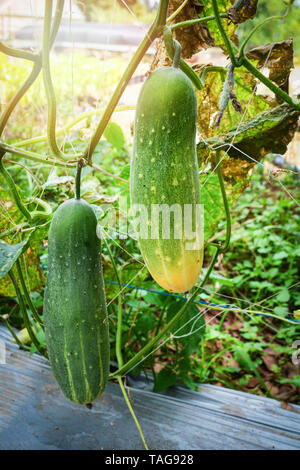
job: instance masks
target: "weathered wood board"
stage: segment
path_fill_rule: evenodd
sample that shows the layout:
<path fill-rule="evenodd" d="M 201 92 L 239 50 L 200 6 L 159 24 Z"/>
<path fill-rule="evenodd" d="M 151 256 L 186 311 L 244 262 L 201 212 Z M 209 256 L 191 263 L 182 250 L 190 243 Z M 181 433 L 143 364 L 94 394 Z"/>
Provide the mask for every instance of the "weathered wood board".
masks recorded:
<path fill-rule="evenodd" d="M 73 404 L 63 397 L 53 377 L 47 360 L 36 354 L 32 356 L 18 348 L 11 340 L 10 332 L 4 327 L 0 325 L 0 345 L 6 349 L 6 364 L 0 364 L 0 449 L 126 449 L 130 450 L 143 449 L 141 440 L 117 384 L 110 383 L 103 394 L 89 410 L 86 406 Z M 270 399 L 209 385 L 202 385 L 197 393 L 178 387 L 170 389 L 167 394 L 155 394 L 150 391 L 150 384 L 141 379 L 135 380 L 129 378 L 130 393 L 135 411 L 150 449 L 154 450 L 215 449 L 300 449 L 300 407 L 292 405 L 292 410 L 282 409 L 279 402 Z"/>

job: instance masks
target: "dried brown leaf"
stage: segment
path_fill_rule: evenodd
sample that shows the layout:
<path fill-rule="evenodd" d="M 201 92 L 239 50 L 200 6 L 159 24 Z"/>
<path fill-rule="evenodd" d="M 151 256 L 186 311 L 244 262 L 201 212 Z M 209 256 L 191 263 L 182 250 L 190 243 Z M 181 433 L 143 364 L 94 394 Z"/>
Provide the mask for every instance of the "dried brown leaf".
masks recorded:
<path fill-rule="evenodd" d="M 255 17 L 257 9 L 257 6 L 258 0 L 239 0 L 241 1 L 236 1 L 233 7 L 230 7 L 228 12 L 229 16 L 229 17 L 233 23 L 238 24 L 242 23 L 251 18 Z"/>

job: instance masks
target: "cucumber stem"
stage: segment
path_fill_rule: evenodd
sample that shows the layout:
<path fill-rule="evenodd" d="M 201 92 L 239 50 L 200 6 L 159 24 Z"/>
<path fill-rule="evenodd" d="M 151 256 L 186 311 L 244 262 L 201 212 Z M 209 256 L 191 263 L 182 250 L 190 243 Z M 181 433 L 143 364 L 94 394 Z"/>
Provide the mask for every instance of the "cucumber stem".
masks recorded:
<path fill-rule="evenodd" d="M 178 69 L 180 64 L 181 54 L 182 49 L 180 43 L 175 39 L 173 40 L 174 44 L 174 52 L 173 63 L 173 67 Z"/>
<path fill-rule="evenodd" d="M 175 57 L 175 47 L 176 49 L 175 41 L 172 34 L 171 29 L 166 25 L 163 30 L 163 38 L 167 53 L 171 60 L 174 61 Z M 179 62 L 178 66 L 190 79 L 196 88 L 200 89 L 204 87 L 195 71 L 179 56 Z M 176 65 L 172 64 L 176 67 Z"/>
<path fill-rule="evenodd" d="M 78 162 L 77 167 L 75 179 L 75 199 L 80 200 L 80 196 L 81 176 L 81 172 L 83 164 L 81 158 Z"/>

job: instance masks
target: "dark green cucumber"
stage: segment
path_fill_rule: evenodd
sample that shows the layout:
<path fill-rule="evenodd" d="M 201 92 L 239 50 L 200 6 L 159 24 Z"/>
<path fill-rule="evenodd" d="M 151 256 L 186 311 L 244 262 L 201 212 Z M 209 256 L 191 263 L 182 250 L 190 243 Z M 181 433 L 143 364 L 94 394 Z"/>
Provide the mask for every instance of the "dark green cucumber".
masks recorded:
<path fill-rule="evenodd" d="M 46 342 L 53 373 L 65 396 L 76 403 L 89 403 L 96 399 L 103 391 L 107 382 L 109 370 L 109 346 L 108 323 L 102 269 L 101 254 L 101 243 L 96 232 L 97 221 L 93 210 L 89 204 L 80 199 L 73 199 L 65 202 L 60 206 L 54 215 L 51 225 L 48 238 L 48 271 L 44 302 L 44 315 Z"/>
<path fill-rule="evenodd" d="M 196 135 L 197 103 L 195 93 L 191 82 L 183 72 L 174 67 L 162 67 L 153 72 L 143 86 L 137 104 L 134 137 L 134 144 L 130 177 L 131 201 L 135 215 L 140 214 L 139 205 L 146 207 L 148 231 L 138 233 L 138 239 L 142 255 L 151 274 L 158 284 L 172 292 L 186 292 L 195 284 L 202 267 L 203 257 L 202 228 L 198 210 L 200 210 L 200 190 L 196 149 Z M 174 232 L 175 223 L 170 210 L 170 238 L 165 237 L 162 228 L 162 219 L 154 221 L 151 211 L 154 206 L 166 205 L 170 208 L 181 209 L 180 221 L 177 219 L 178 227 L 184 227 L 184 215 L 187 204 L 191 209 L 191 229 L 183 230 L 181 239 Z M 157 229 L 159 234 L 157 238 L 153 237 L 153 224 L 158 225 Z M 193 237 L 196 232 L 194 245 L 188 242 Z"/>

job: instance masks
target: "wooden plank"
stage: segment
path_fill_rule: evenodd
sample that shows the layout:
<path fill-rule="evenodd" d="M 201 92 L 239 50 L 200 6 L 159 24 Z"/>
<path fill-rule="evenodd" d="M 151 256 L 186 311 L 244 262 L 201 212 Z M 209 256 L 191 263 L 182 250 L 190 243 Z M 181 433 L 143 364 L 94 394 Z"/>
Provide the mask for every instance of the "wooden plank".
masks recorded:
<path fill-rule="evenodd" d="M 0 364 L 0 449 L 142 449 L 143 447 L 135 425 L 129 413 L 117 384 L 109 383 L 104 393 L 93 405 L 92 410 L 82 405 L 76 405 L 64 398 L 53 377 L 48 361 L 36 354 L 32 356 L 28 353 L 20 350 L 11 340 L 8 330 L 0 325 L 0 343 L 6 348 L 6 364 Z M 155 394 L 150 391 L 152 384 L 142 379 L 127 378 L 134 407 L 150 449 L 192 449 L 300 449 L 300 407 L 292 405 L 292 411 L 283 409 L 277 401 L 240 392 L 208 385 L 201 385 L 199 392 L 194 392 L 178 387 L 169 390 L 167 394 Z"/>

